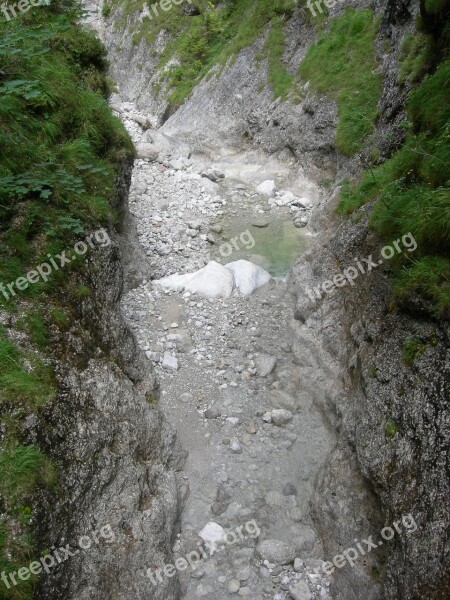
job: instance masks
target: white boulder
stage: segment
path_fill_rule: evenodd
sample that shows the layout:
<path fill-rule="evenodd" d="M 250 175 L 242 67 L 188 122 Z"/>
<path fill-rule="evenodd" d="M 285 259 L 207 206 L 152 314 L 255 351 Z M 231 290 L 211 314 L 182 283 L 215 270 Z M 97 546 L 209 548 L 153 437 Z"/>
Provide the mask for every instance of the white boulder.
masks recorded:
<path fill-rule="evenodd" d="M 272 180 L 267 180 L 265 181 L 264 181 L 259 185 L 256 187 L 258 193 L 263 194 L 269 197 L 273 197 L 275 193 L 276 189 L 276 185 L 274 181 Z"/>
<path fill-rule="evenodd" d="M 271 278 L 270 274 L 262 268 L 249 261 L 243 260 L 239 260 L 226 264 L 225 267 L 233 274 L 235 283 L 242 294 L 247 295 L 251 294 L 254 290 L 268 282 Z"/>
<path fill-rule="evenodd" d="M 176 274 L 158 280 L 154 280 L 153 283 L 168 289 L 179 291 L 183 290 L 202 295 L 210 298 L 229 297 L 233 291 L 234 285 L 234 280 L 233 273 L 228 269 L 213 260 L 203 268 L 193 273 L 180 275 Z"/>

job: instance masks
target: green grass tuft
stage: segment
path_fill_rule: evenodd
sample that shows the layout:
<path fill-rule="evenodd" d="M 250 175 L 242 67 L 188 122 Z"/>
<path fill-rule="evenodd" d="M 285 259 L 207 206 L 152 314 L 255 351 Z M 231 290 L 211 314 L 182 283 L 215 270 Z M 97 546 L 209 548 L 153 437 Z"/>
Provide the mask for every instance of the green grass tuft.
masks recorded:
<path fill-rule="evenodd" d="M 396 433 L 399 432 L 399 428 L 397 424 L 393 421 L 390 420 L 386 422 L 384 426 L 386 437 L 391 438 L 395 437 Z"/>
<path fill-rule="evenodd" d="M 414 32 L 407 35 L 403 41 L 400 50 L 400 58 L 399 81 L 402 83 L 406 82 L 413 83 L 419 82 L 428 71 L 432 65 L 434 46 L 433 36 L 418 32 Z"/>
<path fill-rule="evenodd" d="M 450 234 L 450 59 L 442 62 L 434 73 L 426 77 L 411 95 L 408 103 L 409 127 L 405 143 L 392 157 L 377 167 L 364 172 L 360 183 L 343 185 L 338 213 L 349 214 L 368 202 L 374 201 L 374 206 L 370 219 L 371 226 L 388 242 L 411 232 L 418 244 L 418 249 L 410 258 L 399 265 L 395 272 L 395 291 L 398 299 L 405 301 L 412 292 L 417 292 L 431 300 L 439 314 L 446 314 L 450 309 L 450 262 L 449 258 Z"/>
<path fill-rule="evenodd" d="M 35 355 L 26 355 L 18 350 L 16 346 L 9 341 L 0 330 L 0 394 L 1 398 L 0 405 L 8 404 L 14 406 L 24 406 L 32 409 L 40 406 L 48 400 L 54 397 L 55 389 L 51 369 L 47 366 Z"/>
<path fill-rule="evenodd" d="M 411 365 L 415 359 L 420 357 L 424 353 L 426 349 L 426 343 L 420 339 L 414 338 L 409 340 L 404 344 L 403 349 L 403 359 L 406 365 Z"/>
<path fill-rule="evenodd" d="M 8 498 L 9 502 L 16 503 L 32 493 L 38 485 L 50 485 L 55 483 L 56 479 L 56 472 L 52 463 L 33 445 L 24 446 L 20 445 L 4 448 L 0 453 L 0 471 L 2 474 L 0 481 L 0 493 Z"/>
<path fill-rule="evenodd" d="M 272 26 L 266 41 L 265 49 L 268 59 L 269 77 L 269 81 L 272 87 L 274 98 L 286 99 L 293 85 L 294 78 L 288 71 L 283 63 L 283 59 L 285 50 L 285 41 L 284 26 L 285 22 L 282 17 L 275 17 L 272 21 Z"/>
<path fill-rule="evenodd" d="M 24 317 L 17 322 L 17 328 L 27 332 L 33 344 L 37 345 L 38 347 L 43 348 L 49 343 L 49 332 L 42 315 L 36 310 L 32 310 Z"/>
<path fill-rule="evenodd" d="M 359 10 L 348 8 L 344 13 L 331 22 L 330 30 L 323 33 L 317 42 L 309 48 L 305 58 L 300 65 L 300 74 L 303 79 L 309 81 L 312 89 L 335 98 L 338 106 L 338 122 L 336 136 L 336 145 L 343 154 L 350 156 L 357 152 L 373 129 L 378 113 L 377 105 L 381 90 L 381 78 L 378 72 L 375 54 L 375 38 L 377 34 L 379 21 L 375 18 L 372 9 Z"/>

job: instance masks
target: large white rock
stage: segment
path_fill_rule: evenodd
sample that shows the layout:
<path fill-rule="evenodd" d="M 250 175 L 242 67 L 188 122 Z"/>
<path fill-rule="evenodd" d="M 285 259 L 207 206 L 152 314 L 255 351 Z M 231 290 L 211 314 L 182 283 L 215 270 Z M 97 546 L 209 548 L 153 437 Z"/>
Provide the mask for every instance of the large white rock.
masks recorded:
<path fill-rule="evenodd" d="M 273 197 L 275 193 L 276 189 L 276 185 L 274 181 L 272 180 L 268 180 L 264 181 L 256 188 L 258 192 L 265 195 L 269 197 Z"/>
<path fill-rule="evenodd" d="M 225 265 L 226 269 L 232 272 L 234 279 L 236 285 L 242 294 L 247 295 L 251 294 L 254 290 L 268 282 L 271 278 L 270 274 L 262 268 L 249 261 L 243 260 L 238 260 Z"/>
<path fill-rule="evenodd" d="M 210 298 L 225 297 L 229 297 L 233 291 L 234 285 L 234 280 L 233 273 L 228 269 L 213 260 L 203 268 L 193 273 L 180 275 L 176 274 L 158 280 L 154 280 L 153 283 L 168 289 L 179 291 L 183 290 L 202 295 Z"/>
<path fill-rule="evenodd" d="M 204 542 L 210 545 L 215 548 L 218 543 L 222 541 L 225 535 L 225 530 L 218 524 L 214 522 L 208 522 L 204 527 L 199 533 L 199 535 Z"/>

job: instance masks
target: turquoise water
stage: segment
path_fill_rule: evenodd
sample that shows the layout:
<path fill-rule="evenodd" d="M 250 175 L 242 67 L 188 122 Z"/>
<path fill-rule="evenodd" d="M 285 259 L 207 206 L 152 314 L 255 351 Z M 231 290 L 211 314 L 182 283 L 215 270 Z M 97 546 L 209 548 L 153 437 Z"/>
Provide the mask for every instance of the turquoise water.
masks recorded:
<path fill-rule="evenodd" d="M 271 223 L 266 227 L 259 228 L 245 222 L 243 218 L 236 218 L 221 223 L 224 228 L 222 235 L 223 240 L 218 240 L 213 252 L 215 259 L 222 264 L 241 259 L 248 260 L 264 268 L 273 276 L 282 276 L 286 275 L 296 258 L 306 251 L 308 244 L 308 239 L 305 235 L 303 229 L 295 228 L 292 221 L 279 220 Z M 229 241 L 235 238 L 234 244 Z"/>

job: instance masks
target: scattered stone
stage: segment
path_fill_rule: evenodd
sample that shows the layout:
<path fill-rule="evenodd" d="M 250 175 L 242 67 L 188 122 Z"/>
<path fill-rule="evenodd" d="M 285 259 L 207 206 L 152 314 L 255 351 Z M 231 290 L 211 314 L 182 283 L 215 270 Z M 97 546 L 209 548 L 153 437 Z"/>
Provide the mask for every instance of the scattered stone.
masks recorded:
<path fill-rule="evenodd" d="M 309 208 L 313 205 L 312 204 L 309 198 L 305 197 L 300 197 L 302 198 L 295 199 L 293 203 L 292 204 L 299 207 L 304 208 Z"/>
<path fill-rule="evenodd" d="M 289 593 L 292 600 L 312 600 L 313 596 L 306 582 L 302 581 L 298 581 L 289 588 Z"/>
<path fill-rule="evenodd" d="M 187 224 L 190 229 L 200 231 L 201 227 L 201 222 L 199 221 L 188 221 Z"/>
<path fill-rule="evenodd" d="M 237 453 L 241 453 L 242 451 L 242 450 L 241 446 L 237 440 L 232 440 L 230 443 L 229 447 L 232 452 Z"/>
<path fill-rule="evenodd" d="M 147 143 L 141 143 L 136 145 L 137 157 L 141 159 L 146 159 L 151 161 L 155 161 L 158 159 L 159 153 L 157 149 L 153 144 Z"/>
<path fill-rule="evenodd" d="M 240 585 L 240 581 L 236 579 L 235 579 L 228 581 L 228 587 L 227 585 L 228 591 L 228 592 L 233 594 L 238 592 L 241 586 Z"/>
<path fill-rule="evenodd" d="M 261 558 L 277 565 L 286 565 L 292 563 L 296 556 L 296 552 L 293 547 L 279 540 L 270 539 L 259 543 L 256 548 L 256 552 Z"/>
<path fill-rule="evenodd" d="M 241 588 L 240 588 L 239 592 L 238 592 L 240 596 L 244 596 L 242 597 L 249 596 L 251 593 L 251 591 L 249 587 L 243 587 Z"/>
<path fill-rule="evenodd" d="M 268 355 L 261 354 L 255 358 L 255 365 L 258 375 L 262 377 L 267 377 L 274 370 L 277 363 L 277 358 L 272 356 Z"/>
<path fill-rule="evenodd" d="M 282 492 L 284 496 L 296 496 L 297 492 L 297 491 L 296 487 L 292 484 L 290 483 L 288 483 L 284 485 L 282 489 Z"/>
<path fill-rule="evenodd" d="M 281 426 L 286 424 L 292 420 L 293 416 L 291 412 L 287 410 L 283 409 L 275 409 L 271 412 L 272 422 L 274 425 Z"/>
<path fill-rule="evenodd" d="M 178 291 L 184 290 L 203 295 L 211 298 L 228 297 L 231 295 L 234 285 L 234 278 L 231 271 L 215 261 L 211 261 L 204 267 L 196 272 L 182 275 L 177 274 L 153 281 L 154 284 L 159 285 L 167 289 Z"/>
<path fill-rule="evenodd" d="M 304 564 L 303 560 L 302 560 L 299 558 L 295 558 L 294 563 L 294 570 L 297 572 L 301 572 L 303 568 Z"/>
<path fill-rule="evenodd" d="M 307 218 L 305 221 L 303 217 L 301 219 L 297 220 L 294 221 L 294 226 L 298 228 L 301 228 L 306 227 L 307 223 Z"/>
<path fill-rule="evenodd" d="M 201 175 L 206 178 L 216 183 L 219 179 L 223 179 L 225 177 L 224 173 L 217 169 L 210 168 L 204 171 L 203 171 Z"/>
<path fill-rule="evenodd" d="M 149 119 L 146 117 L 137 113 L 130 112 L 128 115 L 131 119 L 143 127 L 143 129 L 147 129 L 151 127 L 151 123 Z"/>
<path fill-rule="evenodd" d="M 178 369 L 178 362 L 177 358 L 168 353 L 165 353 L 163 357 L 162 366 L 167 369 L 179 370 Z"/>
<path fill-rule="evenodd" d="M 223 503 L 219 502 L 216 502 L 211 505 L 211 511 L 213 514 L 217 516 L 221 514 L 225 511 L 226 507 Z"/>
<path fill-rule="evenodd" d="M 271 423 L 272 419 L 272 415 L 271 412 L 267 412 L 262 415 L 262 417 L 263 421 L 267 423 Z"/>
<path fill-rule="evenodd" d="M 221 415 L 221 409 L 215 406 L 213 406 L 209 408 L 204 412 L 205 419 L 215 419 L 220 417 Z"/>
<path fill-rule="evenodd" d="M 256 219 L 251 222 L 251 224 L 252 226 L 258 228 L 265 228 L 269 226 L 269 221 L 265 219 Z"/>

